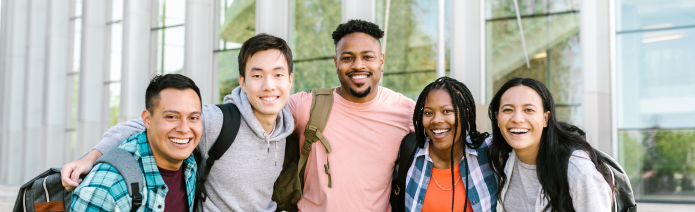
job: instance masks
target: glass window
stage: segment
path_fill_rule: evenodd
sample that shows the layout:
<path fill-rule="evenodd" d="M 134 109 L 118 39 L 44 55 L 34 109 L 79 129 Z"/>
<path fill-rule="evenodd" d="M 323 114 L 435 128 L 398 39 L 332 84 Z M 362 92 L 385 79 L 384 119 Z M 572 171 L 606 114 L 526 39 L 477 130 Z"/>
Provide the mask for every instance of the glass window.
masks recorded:
<path fill-rule="evenodd" d="M 79 73 L 80 69 L 81 47 L 82 12 L 83 0 L 72 0 L 72 14 L 71 18 L 72 32 L 72 47 L 71 51 L 72 57 L 71 71 L 67 74 L 66 87 L 66 99 L 69 99 L 66 102 L 66 141 L 70 141 L 70 148 L 68 148 L 66 155 L 74 155 L 80 157 L 75 154 L 82 154 L 74 152 L 74 151 L 77 146 L 77 121 L 79 92 Z"/>
<path fill-rule="evenodd" d="M 575 124 L 582 124 L 581 104 L 582 96 L 582 81 L 580 42 L 579 38 L 580 14 L 576 9 L 582 2 L 577 0 L 568 2 L 563 0 L 539 1 L 519 1 L 519 8 L 530 67 L 527 68 L 521 36 L 516 15 L 513 0 L 487 0 L 485 7 L 485 42 L 486 96 L 489 101 L 501 86 L 507 81 L 517 77 L 533 78 L 540 81 L 546 85 L 553 96 L 556 103 L 556 112 L 559 120 Z"/>
<path fill-rule="evenodd" d="M 339 81 L 335 74 L 335 66 L 333 60 L 335 53 L 335 47 L 331 34 L 341 22 L 341 0 L 294 0 L 290 3 L 292 12 L 290 23 L 291 28 L 290 37 L 290 45 L 293 51 L 294 67 L 294 83 L 293 88 L 295 92 L 306 91 L 315 88 L 322 88 L 335 87 L 340 85 Z"/>
<path fill-rule="evenodd" d="M 158 9 L 158 14 L 157 27 L 152 29 L 157 33 L 158 48 L 157 49 L 157 70 L 160 74 L 177 73 L 182 73 L 184 62 L 184 58 L 185 30 L 184 26 L 186 9 L 185 8 L 185 0 L 159 0 Z"/>
<path fill-rule="evenodd" d="M 230 94 L 233 89 L 239 86 L 238 80 L 239 76 L 238 56 L 242 43 L 255 35 L 255 16 L 256 0 L 218 0 L 219 20 L 218 32 L 219 36 L 219 44 L 216 48 L 217 65 L 218 69 L 217 79 L 219 87 L 219 93 L 218 102 L 221 103 L 225 95 Z"/>
<path fill-rule="evenodd" d="M 436 79 L 437 49 L 437 6 L 436 1 L 428 0 L 406 0 L 402 1 L 391 1 L 390 7 L 386 49 L 382 50 L 385 55 L 384 75 L 382 81 L 383 86 L 401 93 L 410 98 L 416 99 L 424 87 Z M 450 9 L 445 9 L 445 34 L 446 42 L 445 63 L 446 75 L 449 76 L 450 42 Z M 384 18 L 386 6 L 386 0 L 376 0 L 377 21 L 380 26 L 385 27 Z M 444 8 L 450 8 L 451 0 L 446 0 Z"/>
<path fill-rule="evenodd" d="M 691 1 L 681 0 L 649 1 L 620 0 L 616 2 L 616 50 L 617 117 L 619 159 L 629 176 L 636 199 L 644 201 L 680 201 L 695 202 L 695 154 L 695 110 L 695 73 L 693 69 L 695 65 L 695 4 Z"/>
<path fill-rule="evenodd" d="M 110 63 L 109 79 L 106 83 L 109 94 L 108 99 L 109 97 L 108 111 L 106 111 L 109 115 L 108 126 L 113 126 L 118 123 L 120 96 L 120 86 L 122 59 L 122 37 L 123 33 L 122 28 L 123 10 L 124 0 L 112 0 L 112 6 L 111 21 L 107 22 L 111 31 Z"/>

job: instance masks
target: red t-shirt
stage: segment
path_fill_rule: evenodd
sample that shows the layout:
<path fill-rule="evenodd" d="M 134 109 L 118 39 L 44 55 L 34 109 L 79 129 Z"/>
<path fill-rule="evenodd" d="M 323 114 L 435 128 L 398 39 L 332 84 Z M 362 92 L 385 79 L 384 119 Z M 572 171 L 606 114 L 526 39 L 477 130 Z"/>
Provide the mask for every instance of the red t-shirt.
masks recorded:
<path fill-rule="evenodd" d="M 184 212 L 189 210 L 188 201 L 186 189 L 185 179 L 182 165 L 177 171 L 172 171 L 163 169 L 158 167 L 160 174 L 168 188 L 168 191 L 165 197 L 165 203 L 164 212 Z"/>
<path fill-rule="evenodd" d="M 431 211 L 451 211 L 452 207 L 452 190 L 446 191 L 439 187 L 435 181 L 435 178 L 439 185 L 445 189 L 452 189 L 452 184 L 451 169 L 437 169 L 433 167 L 431 178 L 428 185 L 422 208 L 422 212 Z M 454 211 L 463 211 L 463 203 L 466 194 L 465 183 L 465 178 L 460 178 L 460 171 L 458 165 L 455 165 L 454 174 L 454 182 L 458 181 L 455 187 L 454 204 Z M 471 212 L 473 211 L 470 201 L 466 201 L 466 211 Z M 469 185 L 473 183 L 470 181 Z"/>

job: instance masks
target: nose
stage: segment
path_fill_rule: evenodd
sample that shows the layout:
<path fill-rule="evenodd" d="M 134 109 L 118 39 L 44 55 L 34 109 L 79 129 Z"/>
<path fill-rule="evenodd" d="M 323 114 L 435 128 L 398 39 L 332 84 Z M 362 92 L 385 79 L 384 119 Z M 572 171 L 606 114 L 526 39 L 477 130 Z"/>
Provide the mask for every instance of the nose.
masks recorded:
<path fill-rule="evenodd" d="M 511 122 L 516 124 L 525 122 L 525 120 L 523 116 L 523 112 L 521 111 L 516 111 L 512 114 L 511 121 Z"/>
<path fill-rule="evenodd" d="M 182 134 L 185 134 L 191 131 L 190 125 L 189 121 L 191 121 L 187 118 L 183 118 L 179 123 L 176 128 L 176 131 Z"/>
<path fill-rule="evenodd" d="M 268 77 L 266 77 L 263 79 L 262 88 L 263 91 L 274 91 L 276 88 L 275 82 L 274 79 L 276 79 L 272 76 Z"/>
<path fill-rule="evenodd" d="M 354 61 L 351 67 L 354 70 L 361 70 L 365 69 L 365 66 L 361 58 L 357 57 Z"/>
<path fill-rule="evenodd" d="M 443 123 L 444 121 L 444 115 L 440 113 L 434 113 L 434 116 L 432 120 L 433 123 Z"/>

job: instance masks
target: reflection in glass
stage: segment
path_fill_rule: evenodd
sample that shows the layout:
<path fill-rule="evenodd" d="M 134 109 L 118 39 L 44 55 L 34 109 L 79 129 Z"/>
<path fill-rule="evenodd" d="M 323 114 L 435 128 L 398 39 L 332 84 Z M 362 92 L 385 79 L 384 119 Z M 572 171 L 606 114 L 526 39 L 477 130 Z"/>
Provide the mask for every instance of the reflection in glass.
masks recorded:
<path fill-rule="evenodd" d="M 181 73 L 183 68 L 184 58 L 184 43 L 185 27 L 172 27 L 174 28 L 169 28 L 157 30 L 158 40 L 160 43 L 158 46 L 158 72 L 162 74 L 175 73 Z"/>
<path fill-rule="evenodd" d="M 293 50 L 294 68 L 294 83 L 293 87 L 295 92 L 306 91 L 315 88 L 335 87 L 340 85 L 337 76 L 335 76 L 335 67 L 333 63 L 333 58 L 335 54 L 335 46 L 331 35 L 341 22 L 341 0 L 293 0 L 291 3 L 292 14 L 290 22 L 291 30 L 290 44 Z"/>
<path fill-rule="evenodd" d="M 616 0 L 616 31 L 620 32 L 624 31 L 660 29 L 687 26 L 695 27 L 695 16 L 693 12 L 695 9 L 695 4 L 689 0 L 663 0 L 655 1 L 633 0 Z"/>
<path fill-rule="evenodd" d="M 691 154 L 695 151 L 695 129 L 680 129 L 674 130 L 653 128 L 640 130 L 619 130 L 618 135 L 619 139 L 619 162 L 623 167 L 629 177 L 635 199 L 639 200 L 674 201 L 695 201 L 695 155 Z"/>
<path fill-rule="evenodd" d="M 487 1 L 488 16 L 495 17 L 486 21 L 486 57 L 486 99 L 491 99 L 499 88 L 507 81 L 517 77 L 533 78 L 542 82 L 547 86 L 554 98 L 556 105 L 558 120 L 581 125 L 582 121 L 581 103 L 582 97 L 582 85 L 581 58 L 579 34 L 580 16 L 578 12 L 570 11 L 565 13 L 549 14 L 547 13 L 565 7 L 572 9 L 564 1 L 550 1 L 543 4 L 532 4 L 527 1 L 520 1 L 520 11 L 524 11 L 527 16 L 522 18 L 525 39 L 530 61 L 530 69 L 526 67 L 524 52 L 520 33 L 513 5 L 510 1 Z M 511 15 L 506 18 L 502 15 Z"/>
<path fill-rule="evenodd" d="M 427 0 L 407 0 L 403 1 L 391 1 L 388 28 L 387 49 L 383 50 L 385 55 L 384 75 L 382 85 L 413 99 L 417 99 L 419 94 L 425 86 L 436 79 L 437 41 L 437 3 Z M 445 9 L 445 35 L 446 39 L 445 68 L 449 73 L 450 23 L 450 9 Z M 384 8 L 377 11 L 377 17 L 383 17 L 385 12 L 385 0 L 376 0 L 377 8 Z M 451 0 L 446 0 L 444 8 L 450 8 Z M 383 22 L 382 18 L 376 19 Z M 385 24 L 378 22 L 381 26 Z"/>
<path fill-rule="evenodd" d="M 239 86 L 238 80 L 239 74 L 238 58 L 239 50 L 244 42 L 255 35 L 255 8 L 256 4 L 255 0 L 219 0 L 219 25 L 218 29 L 219 37 L 219 45 L 216 50 L 217 62 L 218 69 L 217 78 L 219 89 L 218 101 L 221 103 L 225 95 L 230 94 L 233 89 Z"/>
<path fill-rule="evenodd" d="M 186 9 L 185 8 L 186 4 L 186 0 L 159 0 L 158 9 L 159 18 L 158 19 L 158 27 L 170 26 L 183 25 L 185 22 Z"/>

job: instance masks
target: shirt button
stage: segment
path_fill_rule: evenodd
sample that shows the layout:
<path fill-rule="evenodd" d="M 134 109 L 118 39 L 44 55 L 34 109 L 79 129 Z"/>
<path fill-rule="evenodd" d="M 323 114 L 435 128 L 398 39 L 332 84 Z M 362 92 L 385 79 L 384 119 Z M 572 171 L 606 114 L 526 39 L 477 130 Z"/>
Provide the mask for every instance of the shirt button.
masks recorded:
<path fill-rule="evenodd" d="M 160 209 L 162 208 L 162 205 L 160 205 L 156 206 Z"/>
<path fill-rule="evenodd" d="M 474 201 L 473 200 L 472 204 L 476 204 L 478 202 Z"/>
<path fill-rule="evenodd" d="M 161 186 L 162 191 L 163 190 L 166 189 L 166 186 Z"/>

